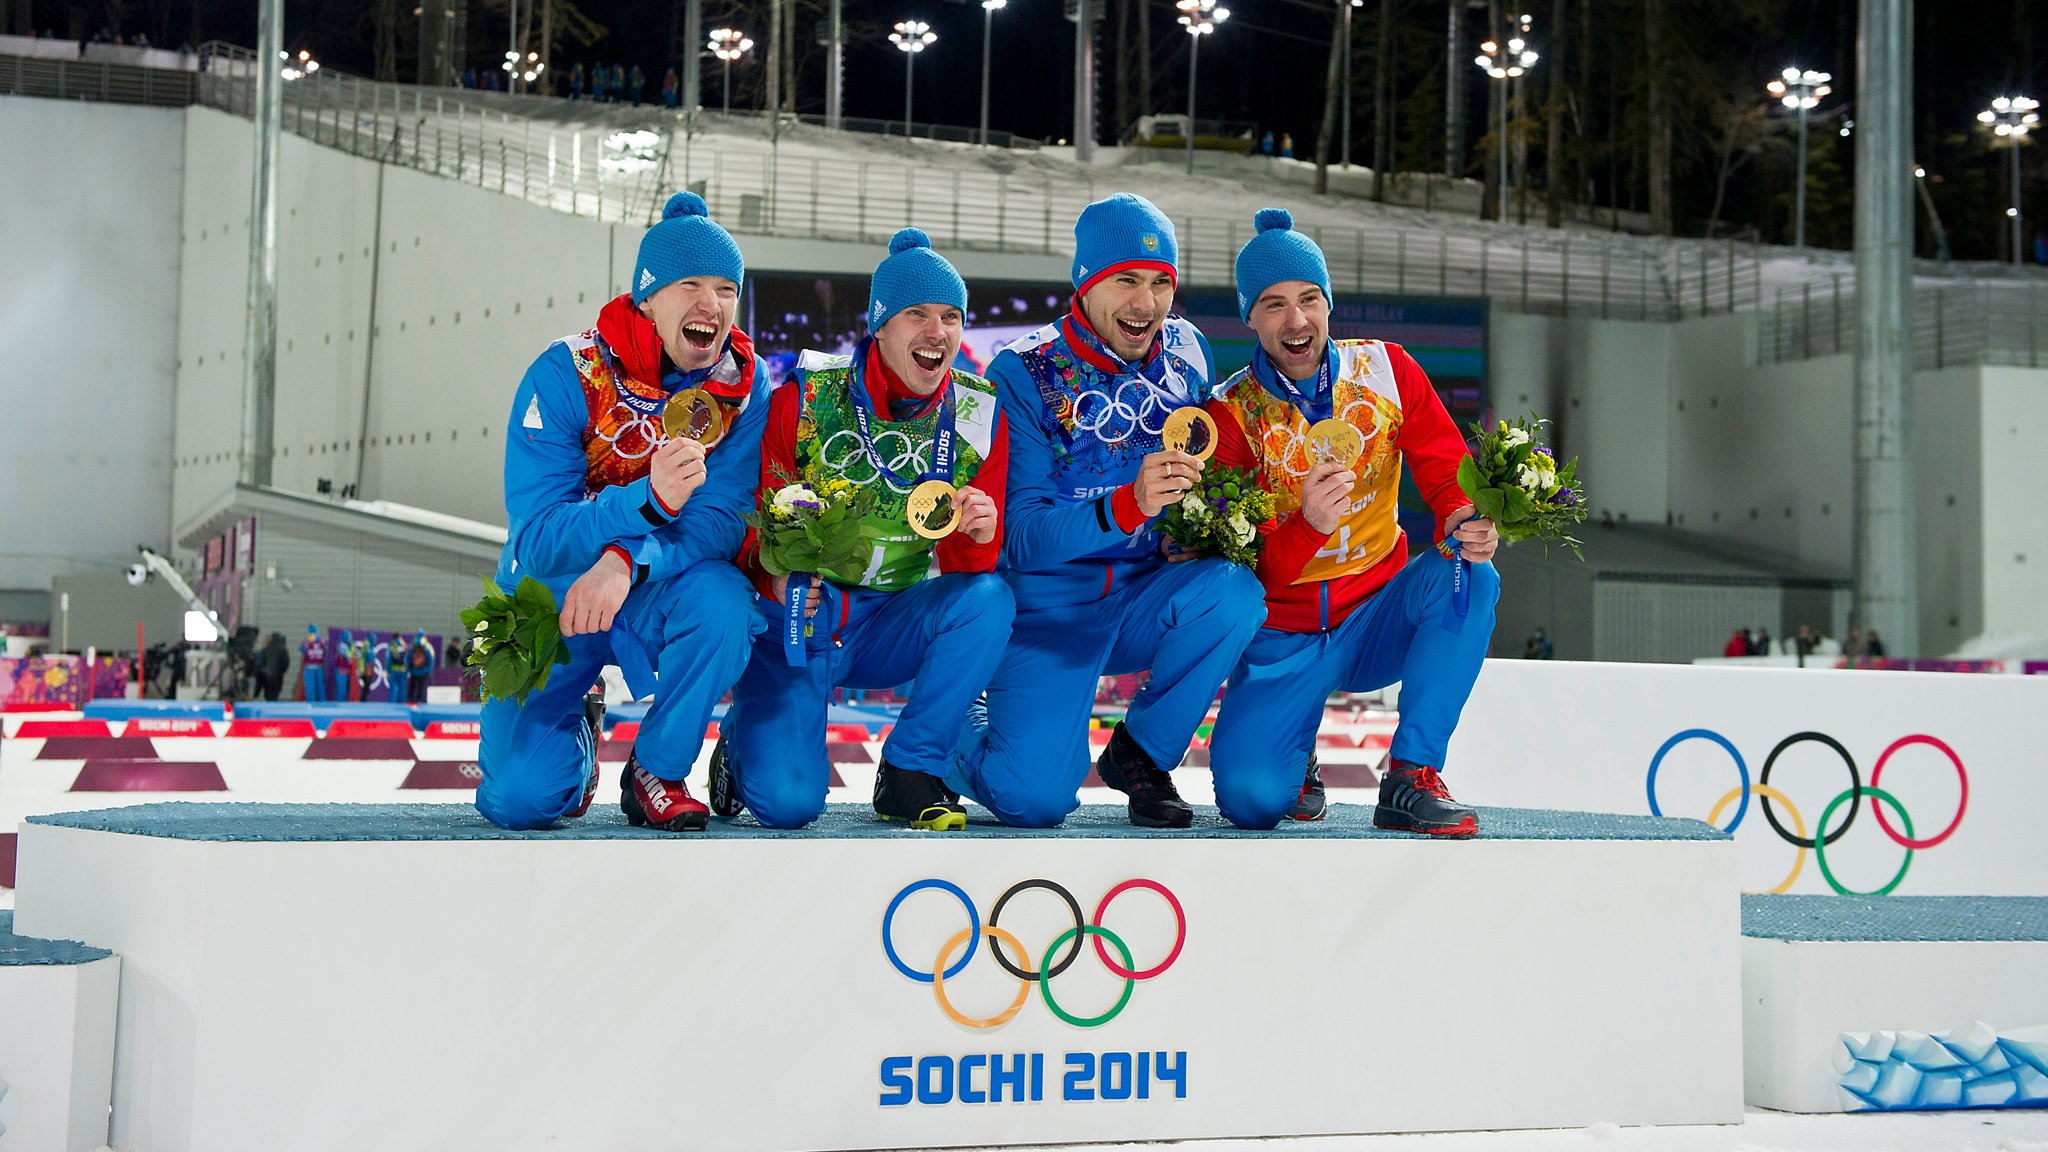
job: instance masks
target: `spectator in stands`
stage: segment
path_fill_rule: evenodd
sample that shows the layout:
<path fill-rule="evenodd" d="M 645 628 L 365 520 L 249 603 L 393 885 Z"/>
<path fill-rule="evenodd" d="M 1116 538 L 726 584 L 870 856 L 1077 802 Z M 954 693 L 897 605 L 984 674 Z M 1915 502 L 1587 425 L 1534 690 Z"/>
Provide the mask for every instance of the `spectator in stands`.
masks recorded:
<path fill-rule="evenodd" d="M 1292 159 L 1294 155 L 1291 133 L 1282 133 L 1280 147 L 1280 157 Z"/>
<path fill-rule="evenodd" d="M 673 67 L 666 69 L 662 85 L 662 95 L 664 106 L 672 110 L 677 107 L 679 94 L 679 79 Z"/>
<path fill-rule="evenodd" d="M 1867 656 L 1872 659 L 1882 659 L 1887 655 L 1883 642 L 1877 633 L 1873 630 L 1866 633 L 1865 642 Z"/>
<path fill-rule="evenodd" d="M 139 31 L 132 40 L 131 44 L 139 48 L 148 49 L 153 46 L 147 34 Z M 282 640 L 281 635 L 278 639 Z"/>
<path fill-rule="evenodd" d="M 508 535 L 495 579 L 507 591 L 526 575 L 546 583 L 556 595 L 570 660 L 524 701 L 494 698 L 483 705 L 476 807 L 501 828 L 535 829 L 586 813 L 596 793 L 602 702 L 585 700 L 605 664 L 618 663 L 633 694 L 655 697 L 623 770 L 621 806 L 630 822 L 672 832 L 703 829 L 709 812 L 685 786 L 715 704 L 738 677 L 761 621 L 753 609 L 754 590 L 730 560 L 740 547 L 760 470 L 759 443 L 768 408 L 766 373 L 748 336 L 734 324 L 745 273 L 741 252 L 698 194 L 673 195 L 640 244 L 629 281 L 632 289 L 601 306 L 593 329 L 551 343 L 528 369 L 512 398 L 503 472 Z M 671 397 L 691 388 L 719 410 L 727 431 L 710 445 L 661 433 L 662 415 Z"/>
<path fill-rule="evenodd" d="M 429 679 L 435 667 L 435 651 L 426 633 L 422 628 L 406 648 L 407 703 L 424 705 Z"/>
<path fill-rule="evenodd" d="M 328 675 L 326 667 L 326 646 L 317 625 L 308 624 L 306 637 L 300 644 L 302 698 L 309 703 L 324 702 L 328 697 Z"/>
<path fill-rule="evenodd" d="M 1861 629 L 1852 625 L 1842 647 L 1842 655 L 1852 661 L 1863 659 L 1868 653 L 1867 641 Z"/>
<path fill-rule="evenodd" d="M 1554 646 L 1545 629 L 1538 626 L 1526 640 L 1523 655 L 1524 659 L 1548 660 L 1554 658 Z"/>
<path fill-rule="evenodd" d="M 581 99 L 586 80 L 584 66 L 579 60 L 572 67 L 568 84 L 568 98 L 572 101 L 577 101 Z"/>
<path fill-rule="evenodd" d="M 1724 646 L 1723 656 L 1727 658 L 1745 657 L 1750 654 L 1749 650 L 1752 640 L 1748 628 L 1737 628 L 1731 634 L 1729 639 Z"/>
<path fill-rule="evenodd" d="M 1250 364 L 1220 385 L 1206 407 L 1219 428 L 1214 464 L 1251 471 L 1260 487 L 1273 494 L 1277 515 L 1257 528 L 1264 541 L 1255 572 L 1265 591 L 1266 618 L 1233 670 L 1211 738 L 1211 758 L 1218 808 L 1240 827 L 1270 829 L 1284 819 L 1322 818 L 1326 799 L 1314 751 L 1325 705 L 1333 691 L 1369 692 L 1401 681 L 1400 718 L 1373 812 L 1374 827 L 1446 837 L 1472 837 L 1479 829 L 1476 812 L 1453 799 L 1440 777 L 1451 739 L 1491 644 L 1501 579 L 1492 563 L 1500 533 L 1461 490 L 1457 473 L 1469 463 L 1465 442 L 1423 369 L 1401 346 L 1374 339 L 1333 339 L 1328 328 L 1335 306 L 1324 252 L 1281 208 L 1257 212 L 1255 234 L 1238 253 L 1234 271 L 1240 317 L 1258 336 Z M 1405 470 L 1428 506 L 1437 544 L 1412 560 L 1395 511 Z M 1341 420 L 1364 451 L 1352 461 L 1324 458 L 1310 447 L 1313 426 Z M 1540 657 L 1548 637 L 1532 637 Z"/>
<path fill-rule="evenodd" d="M 645 83 L 645 76 L 639 65 L 635 63 L 630 71 L 627 84 L 631 94 L 631 105 L 636 108 L 641 105 L 642 93 Z"/>
<path fill-rule="evenodd" d="M 1017 601 L 1014 636 L 989 682 L 986 731 L 971 733 L 952 784 L 1012 825 L 1056 826 L 1074 809 L 1089 766 L 1087 729 L 1099 676 L 1151 667 L 1155 674 L 1114 731 L 1096 766 L 1101 778 L 1126 792 L 1130 820 L 1145 827 L 1187 828 L 1193 815 L 1172 781 L 1218 689 L 1265 614 L 1261 586 L 1250 570 L 1212 558 L 1169 564 L 1150 522 L 1191 488 L 1203 464 L 1193 456 L 1166 448 L 1159 433 L 1169 411 L 1196 407 L 1212 389 L 1214 361 L 1200 331 L 1170 311 L 1179 274 L 1174 224 L 1157 206 L 1137 195 L 1118 194 L 1088 204 L 1075 224 L 1072 310 L 1000 352 L 989 363 L 1011 439 L 1004 517 L 1004 574 Z M 1153 415 L 1077 426 L 1074 409 L 1090 395 L 1123 396 Z"/>
<path fill-rule="evenodd" d="M 1773 644 L 1768 627 L 1759 627 L 1752 636 L 1748 654 L 1752 656 L 1768 656 L 1773 655 Z"/>
<path fill-rule="evenodd" d="M 272 632 L 259 656 L 258 665 L 258 676 L 261 694 L 266 701 L 277 701 L 292 660 L 284 637 L 278 632 Z"/>
<path fill-rule="evenodd" d="M 1262 135 L 1259 147 L 1260 154 L 1270 156 L 1274 154 L 1275 148 L 1275 142 L 1274 133 L 1270 130 L 1266 130 Z"/>
<path fill-rule="evenodd" d="M 600 63 L 592 67 L 591 78 L 592 97 L 595 102 L 604 103 L 609 101 L 608 85 L 610 72 L 606 65 Z"/>
<path fill-rule="evenodd" d="M 841 684 L 880 689 L 913 677 L 920 683 L 882 749 L 871 803 L 878 817 L 932 832 L 964 829 L 966 812 L 945 782 L 972 709 L 1008 643 L 1015 604 L 1009 586 L 995 572 L 1002 551 L 1001 510 L 1006 480 L 1008 436 L 993 384 L 955 368 L 969 298 L 963 279 L 919 229 L 902 229 L 872 276 L 867 334 L 847 361 L 806 354 L 797 379 L 775 392 L 762 442 L 759 498 L 765 501 L 796 478 L 816 486 L 838 481 L 864 488 L 875 504 L 861 528 L 876 542 L 868 559 L 808 577 L 809 593 L 762 568 L 753 536 L 740 558 L 759 592 L 762 630 L 734 694 L 711 765 L 711 808 L 727 818 L 746 808 L 766 827 L 801 828 L 823 814 L 832 768 L 824 740 L 830 691 Z M 903 530 L 919 516 L 911 496 L 920 483 L 934 481 L 945 491 L 958 524 L 943 539 Z M 815 636 L 785 651 L 784 637 L 798 631 L 787 602 L 815 604 Z M 905 460 L 930 459 L 935 471 L 918 474 L 923 465 L 881 464 L 877 444 L 901 443 Z M 868 454 L 835 457 L 826 447 L 848 436 Z"/>

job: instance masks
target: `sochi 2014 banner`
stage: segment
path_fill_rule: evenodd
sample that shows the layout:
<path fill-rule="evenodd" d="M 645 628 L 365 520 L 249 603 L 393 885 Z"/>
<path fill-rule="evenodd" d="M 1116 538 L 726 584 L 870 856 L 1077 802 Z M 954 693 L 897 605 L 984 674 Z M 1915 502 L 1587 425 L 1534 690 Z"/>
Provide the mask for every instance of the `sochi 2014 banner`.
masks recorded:
<path fill-rule="evenodd" d="M 1741 846 L 1742 889 L 1751 892 L 2048 895 L 2048 853 L 2041 852 L 2036 816 L 2048 802 L 2048 774 L 2040 771 L 2036 722 L 2048 709 L 2048 677 L 1492 660 L 1486 664 L 1452 744 L 1444 775 L 1461 799 L 1481 805 L 1558 808 L 1696 818 L 1732 832 Z"/>

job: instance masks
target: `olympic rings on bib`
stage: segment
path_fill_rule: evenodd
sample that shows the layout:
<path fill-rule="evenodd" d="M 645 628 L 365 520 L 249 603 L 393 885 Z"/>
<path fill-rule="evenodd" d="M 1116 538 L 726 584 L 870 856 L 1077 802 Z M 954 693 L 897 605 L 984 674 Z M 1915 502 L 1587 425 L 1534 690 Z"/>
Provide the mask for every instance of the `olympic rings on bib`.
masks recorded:
<path fill-rule="evenodd" d="M 1740 799 L 1734 819 L 1719 831 L 1732 834 L 1742 823 L 1751 795 L 1755 795 L 1773 832 L 1798 851 L 1792 869 L 1770 894 L 1788 892 L 1802 871 L 1806 849 L 1812 849 L 1823 877 L 1834 892 L 1843 895 L 1889 895 L 1906 877 L 1914 852 L 1938 846 L 1956 833 L 1968 808 L 1969 790 L 1968 772 L 1956 751 L 1939 738 L 1923 733 L 1899 737 L 1880 753 L 1866 785 L 1854 758 L 1840 740 L 1819 731 L 1799 731 L 1780 741 L 1769 754 L 1756 782 L 1752 785 L 1743 756 L 1727 738 L 1709 729 L 1685 729 L 1666 740 L 1652 756 L 1645 780 L 1651 814 L 1663 816 L 1656 794 L 1657 776 L 1666 756 L 1680 743 L 1701 738 L 1720 745 L 1735 762 L 1740 782 L 1712 806 L 1706 821 L 1714 825 L 1731 802 Z M 1955 814 L 1939 834 L 1917 839 L 1911 818 L 1898 798 L 1878 786 L 1881 773 L 1895 753 L 1911 745 L 1927 745 L 1944 755 L 1956 772 L 1960 793 Z M 1801 814 L 1783 791 L 1770 785 L 1771 772 L 1780 756 L 1797 743 L 1821 743 L 1836 753 L 1849 773 L 1849 787 L 1824 805 L 1810 835 Z M 1856 892 L 1839 882 L 1825 855 L 1849 830 L 1864 796 L 1869 797 L 1879 829 L 1906 853 L 1890 882 L 1871 892 Z M 1777 819 L 1774 803 L 1790 815 L 1794 828 L 1789 832 Z M 1838 827 L 1831 828 L 1829 822 L 1844 805 L 1848 811 Z M 1904 827 L 1903 834 L 1895 828 L 1884 810 L 1889 807 Z"/>
<path fill-rule="evenodd" d="M 1187 939 L 1186 913 L 1176 896 L 1160 882 L 1143 878 L 1127 880 L 1112 887 L 1098 902 L 1092 921 L 1083 921 L 1081 906 L 1069 890 L 1046 878 L 1032 878 L 1014 884 L 999 896 L 984 923 L 975 905 L 958 885 L 935 877 L 908 884 L 890 900 L 881 922 L 884 954 L 898 971 L 913 981 L 931 984 L 942 1014 L 960 1026 L 983 1031 L 999 1028 L 1015 1017 L 1029 998 L 1031 985 L 1036 984 L 1047 1009 L 1064 1022 L 1082 1028 L 1097 1027 L 1116 1017 L 1128 1005 L 1136 985 L 1165 973 L 1177 960 Z M 929 970 L 921 971 L 906 964 L 896 951 L 892 936 L 893 919 L 907 897 L 924 890 L 944 891 L 959 900 L 967 915 L 967 926 L 951 935 L 939 949 Z M 1173 911 L 1176 926 L 1173 944 L 1158 963 L 1140 970 L 1126 941 L 1102 923 L 1109 905 L 1119 895 L 1133 889 L 1145 889 L 1160 895 Z M 944 987 L 972 961 L 984 936 L 998 965 L 1020 983 L 1010 1006 L 984 1019 L 968 1016 L 952 1004 Z M 1121 995 L 1107 1011 L 1092 1017 L 1077 1015 L 1058 1002 L 1051 987 L 1053 979 L 1068 971 L 1083 952 L 1082 938 L 1095 937 L 1095 952 L 1110 973 L 1125 983 Z M 1073 918 L 1073 925 L 1055 936 L 1032 968 L 1033 953 L 1012 933 L 996 923 L 1013 898 L 1030 889 L 1043 889 L 1060 898 Z M 1122 963 L 1110 959 L 1109 947 L 1114 948 Z"/>

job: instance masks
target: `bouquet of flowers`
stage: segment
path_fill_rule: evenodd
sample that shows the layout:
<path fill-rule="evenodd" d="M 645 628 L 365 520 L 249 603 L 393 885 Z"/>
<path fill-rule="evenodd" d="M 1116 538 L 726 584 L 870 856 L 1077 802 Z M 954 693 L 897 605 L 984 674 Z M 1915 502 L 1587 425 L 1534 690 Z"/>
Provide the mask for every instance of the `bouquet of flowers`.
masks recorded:
<path fill-rule="evenodd" d="M 785 576 L 794 573 L 814 573 L 850 580 L 858 577 L 869 565 L 874 532 L 865 522 L 874 512 L 874 495 L 867 489 L 840 478 L 811 483 L 796 479 L 771 492 L 763 492 L 756 512 L 745 519 L 758 533 L 760 565 L 772 575 Z"/>
<path fill-rule="evenodd" d="M 465 664 L 480 669 L 483 696 L 523 703 L 528 694 L 545 686 L 555 665 L 569 663 L 569 650 L 560 633 L 559 607 L 550 588 L 531 576 L 522 577 L 514 592 L 508 596 L 489 575 L 482 578 L 487 592 L 481 600 L 461 612 L 461 619 L 473 639 Z"/>
<path fill-rule="evenodd" d="M 1560 467 L 1552 451 L 1536 439 L 1548 422 L 1531 415 L 1526 419 L 1502 420 L 1490 431 L 1477 423 L 1470 426 L 1476 440 L 1472 453 L 1459 465 L 1458 483 L 1478 514 L 1495 522 L 1503 543 L 1531 539 L 1559 543 L 1579 554 L 1579 542 L 1570 535 L 1570 527 L 1586 520 L 1585 496 L 1575 480 L 1577 457 Z"/>
<path fill-rule="evenodd" d="M 1216 556 L 1250 568 L 1257 564 L 1261 541 L 1256 528 L 1275 515 L 1274 497 L 1259 487 L 1253 471 L 1213 467 L 1206 469 L 1180 501 L 1167 507 L 1158 518 L 1157 529 L 1178 547 L 1201 556 Z"/>

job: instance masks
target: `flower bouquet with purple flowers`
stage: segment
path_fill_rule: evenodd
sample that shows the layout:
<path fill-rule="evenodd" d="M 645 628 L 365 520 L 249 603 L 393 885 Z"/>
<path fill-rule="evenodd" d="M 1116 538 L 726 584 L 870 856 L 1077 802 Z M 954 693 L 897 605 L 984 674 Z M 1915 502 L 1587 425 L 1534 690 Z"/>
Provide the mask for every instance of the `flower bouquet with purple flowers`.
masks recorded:
<path fill-rule="evenodd" d="M 1470 455 L 1460 464 L 1457 478 L 1461 489 L 1474 504 L 1477 514 L 1494 522 L 1504 543 L 1532 539 L 1565 545 L 1583 558 L 1578 541 L 1570 535 L 1570 528 L 1586 519 L 1585 495 L 1576 480 L 1577 457 L 1560 467 L 1552 451 L 1537 439 L 1548 422 L 1531 415 L 1525 420 L 1500 420 L 1492 431 L 1476 423 L 1470 427 L 1476 439 Z"/>
<path fill-rule="evenodd" d="M 1255 474 L 1248 470 L 1209 466 L 1180 500 L 1165 507 L 1155 526 L 1176 548 L 1202 556 L 1212 556 L 1255 569 L 1262 542 L 1256 529 L 1275 515 L 1274 497 L 1259 487 Z"/>
<path fill-rule="evenodd" d="M 873 532 L 865 522 L 873 513 L 875 501 L 870 490 L 837 478 L 812 483 L 796 480 L 760 494 L 758 511 L 744 519 L 757 530 L 760 563 L 771 575 L 782 576 L 794 573 L 822 574 L 844 581 L 856 581 L 867 567 L 872 554 Z"/>

